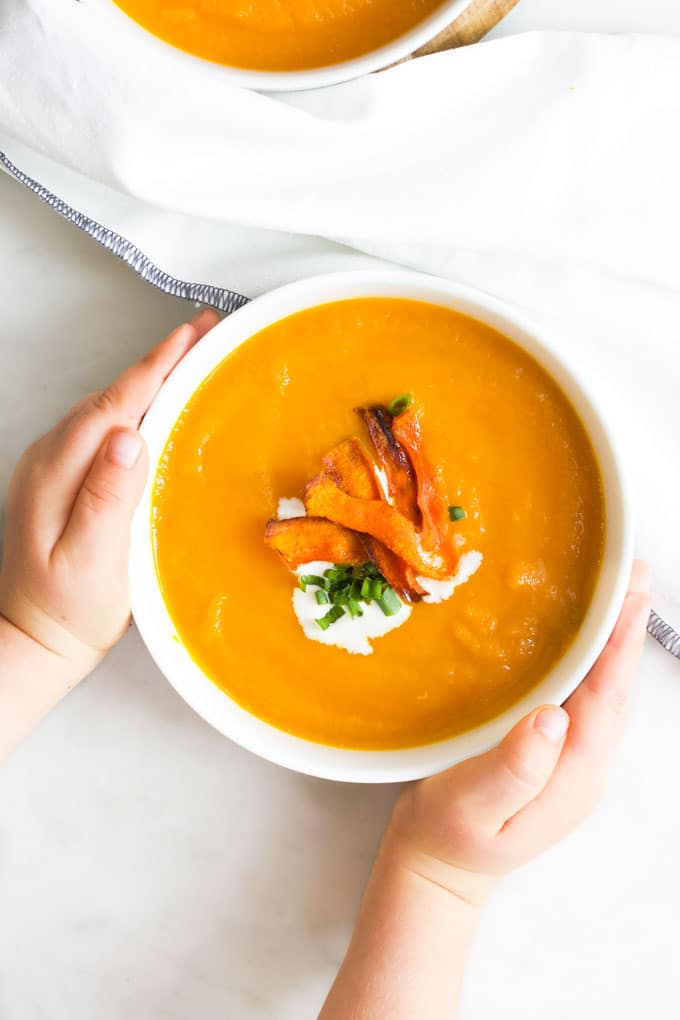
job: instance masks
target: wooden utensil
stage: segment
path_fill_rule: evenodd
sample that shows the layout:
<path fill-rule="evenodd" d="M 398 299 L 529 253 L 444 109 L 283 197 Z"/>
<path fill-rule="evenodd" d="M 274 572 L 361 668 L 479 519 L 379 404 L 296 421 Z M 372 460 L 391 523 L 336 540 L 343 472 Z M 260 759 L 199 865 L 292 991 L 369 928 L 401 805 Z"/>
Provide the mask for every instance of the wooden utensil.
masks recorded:
<path fill-rule="evenodd" d="M 475 43 L 481 39 L 493 28 L 515 7 L 519 0 L 473 0 L 469 7 L 431 41 L 414 52 L 409 59 Z"/>

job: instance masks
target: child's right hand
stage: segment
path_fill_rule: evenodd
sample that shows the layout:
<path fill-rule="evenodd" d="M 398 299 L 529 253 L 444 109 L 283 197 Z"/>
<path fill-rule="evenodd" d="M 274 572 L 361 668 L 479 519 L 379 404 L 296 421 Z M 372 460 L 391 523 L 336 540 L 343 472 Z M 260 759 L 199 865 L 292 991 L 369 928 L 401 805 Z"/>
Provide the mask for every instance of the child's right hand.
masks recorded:
<path fill-rule="evenodd" d="M 405 789 L 398 803 L 386 837 L 385 850 L 406 869 L 445 888 L 463 900 L 478 905 L 499 877 L 543 851 L 573 829 L 590 811 L 601 795 L 613 752 L 623 727 L 629 688 L 640 658 L 649 611 L 649 570 L 645 564 L 635 563 L 629 588 L 616 628 L 598 661 L 564 707 L 544 706 L 520 721 L 497 748 Z"/>
<path fill-rule="evenodd" d="M 0 621 L 4 625 L 5 645 L 12 635 L 5 627 L 12 626 L 15 638 L 23 640 L 23 661 L 19 655 L 17 666 L 40 649 L 43 673 L 54 663 L 66 677 L 69 688 L 91 671 L 126 630 L 130 614 L 128 594 L 128 553 L 130 524 L 146 479 L 148 465 L 144 443 L 138 431 L 141 420 L 166 377 L 197 340 L 220 320 L 213 310 L 203 310 L 189 323 L 184 323 L 109 386 L 84 398 L 48 433 L 28 448 L 19 463 L 9 486 L 0 586 Z"/>

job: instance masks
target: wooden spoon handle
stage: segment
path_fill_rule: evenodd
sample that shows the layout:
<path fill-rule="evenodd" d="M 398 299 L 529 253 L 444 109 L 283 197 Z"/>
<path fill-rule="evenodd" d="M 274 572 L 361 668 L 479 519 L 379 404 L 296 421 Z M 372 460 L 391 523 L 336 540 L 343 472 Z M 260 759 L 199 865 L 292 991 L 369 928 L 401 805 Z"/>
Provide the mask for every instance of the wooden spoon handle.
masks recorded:
<path fill-rule="evenodd" d="M 428 43 L 413 53 L 411 57 L 417 57 L 475 43 L 481 39 L 505 17 L 517 4 L 519 0 L 474 0 L 460 16 Z"/>

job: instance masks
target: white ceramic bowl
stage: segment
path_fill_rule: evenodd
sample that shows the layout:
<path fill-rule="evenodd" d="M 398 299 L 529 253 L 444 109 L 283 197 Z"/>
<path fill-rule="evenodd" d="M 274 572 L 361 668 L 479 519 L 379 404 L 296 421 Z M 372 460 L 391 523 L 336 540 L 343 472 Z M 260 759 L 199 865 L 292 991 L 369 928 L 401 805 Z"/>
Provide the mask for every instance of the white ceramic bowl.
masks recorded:
<path fill-rule="evenodd" d="M 260 756 L 297 771 L 329 779 L 359 782 L 394 782 L 426 776 L 494 745 L 522 716 L 543 703 L 562 703 L 590 669 L 610 634 L 623 601 L 632 562 L 633 513 L 621 459 L 611 432 L 586 385 L 545 334 L 521 315 L 485 293 L 428 276 L 394 270 L 385 272 L 352 272 L 318 276 L 279 289 L 258 298 L 226 318 L 187 355 L 166 382 L 143 421 L 142 431 L 149 448 L 151 469 L 149 480 L 133 523 L 130 568 L 132 607 L 137 626 L 155 661 L 184 700 L 221 733 Z M 176 638 L 176 631 L 160 593 L 154 565 L 150 527 L 151 487 L 156 467 L 172 427 L 193 392 L 218 363 L 238 345 L 268 325 L 299 310 L 335 300 L 368 296 L 394 296 L 421 300 L 456 309 L 485 322 L 516 341 L 549 371 L 572 401 L 586 427 L 599 459 L 605 490 L 607 529 L 603 563 L 590 609 L 573 645 L 542 682 L 511 708 L 489 722 L 463 734 L 435 744 L 393 751 L 355 751 L 316 744 L 283 732 L 245 711 L 207 678 Z"/>
<path fill-rule="evenodd" d="M 347 81 L 387 67 L 409 55 L 431 40 L 444 29 L 468 7 L 473 0 L 442 0 L 441 5 L 431 14 L 408 31 L 390 42 L 357 58 L 321 67 L 298 71 L 284 71 L 278 72 L 251 70 L 225 65 L 218 65 L 225 81 L 234 86 L 269 92 L 309 90 Z M 170 47 L 188 66 L 192 63 L 212 63 L 178 49 L 147 31 L 115 5 L 112 0 L 93 0 L 103 16 L 107 15 L 106 36 L 109 45 L 117 45 L 121 53 L 125 52 L 126 37 L 130 39 L 130 33 L 144 33 L 149 48 Z"/>

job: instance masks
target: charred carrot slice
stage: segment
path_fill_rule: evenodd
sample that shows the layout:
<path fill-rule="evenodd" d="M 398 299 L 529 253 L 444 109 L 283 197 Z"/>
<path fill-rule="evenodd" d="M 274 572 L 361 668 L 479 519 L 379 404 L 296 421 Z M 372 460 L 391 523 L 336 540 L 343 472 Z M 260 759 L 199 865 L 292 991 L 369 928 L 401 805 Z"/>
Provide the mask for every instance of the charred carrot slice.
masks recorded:
<path fill-rule="evenodd" d="M 372 461 L 361 441 L 354 436 L 332 449 L 322 460 L 327 473 L 340 488 L 350 496 L 366 499 L 382 499 L 383 493 L 377 482 Z M 398 594 L 407 601 L 418 601 L 426 591 L 418 584 L 416 572 L 398 556 L 375 538 L 368 535 L 362 536 L 367 556 Z"/>
<path fill-rule="evenodd" d="M 394 507 L 383 501 L 362 499 L 351 496 L 344 492 L 326 475 L 321 475 L 309 482 L 305 494 L 305 503 L 309 515 L 327 518 L 352 530 L 364 533 L 376 538 L 402 559 L 420 575 L 441 580 L 451 574 L 438 556 L 424 557 L 421 551 L 418 534 L 413 524 Z"/>
<path fill-rule="evenodd" d="M 422 543 L 424 548 L 428 550 L 438 549 L 450 562 L 455 560 L 455 554 L 451 545 L 451 531 L 447 497 L 440 477 L 423 452 L 420 422 L 415 406 L 411 406 L 401 414 L 394 418 L 392 427 L 395 437 L 407 451 L 414 469 L 417 482 L 417 498 L 422 517 Z"/>
<path fill-rule="evenodd" d="M 417 500 L 417 481 L 409 456 L 393 432 L 393 418 L 386 407 L 381 404 L 356 409 L 366 427 L 380 465 L 386 473 L 389 494 L 398 510 L 409 520 L 417 526 L 421 524 L 421 515 Z"/>
<path fill-rule="evenodd" d="M 401 558 L 376 539 L 368 535 L 362 536 L 367 556 L 400 597 L 405 601 L 413 602 L 420 600 L 427 591 L 418 583 L 416 571 Z"/>
<path fill-rule="evenodd" d="M 270 520 L 267 524 L 265 534 L 265 543 L 279 554 L 290 569 L 295 569 L 302 564 L 318 560 L 341 564 L 362 563 L 365 559 L 365 551 L 361 536 L 334 522 L 318 517 L 299 517 L 285 520 Z"/>
<path fill-rule="evenodd" d="M 323 463 L 326 474 L 345 492 L 356 497 L 366 499 L 380 499 L 381 493 L 370 456 L 359 439 L 353 436 L 339 444 L 327 453 L 323 458 Z"/>

